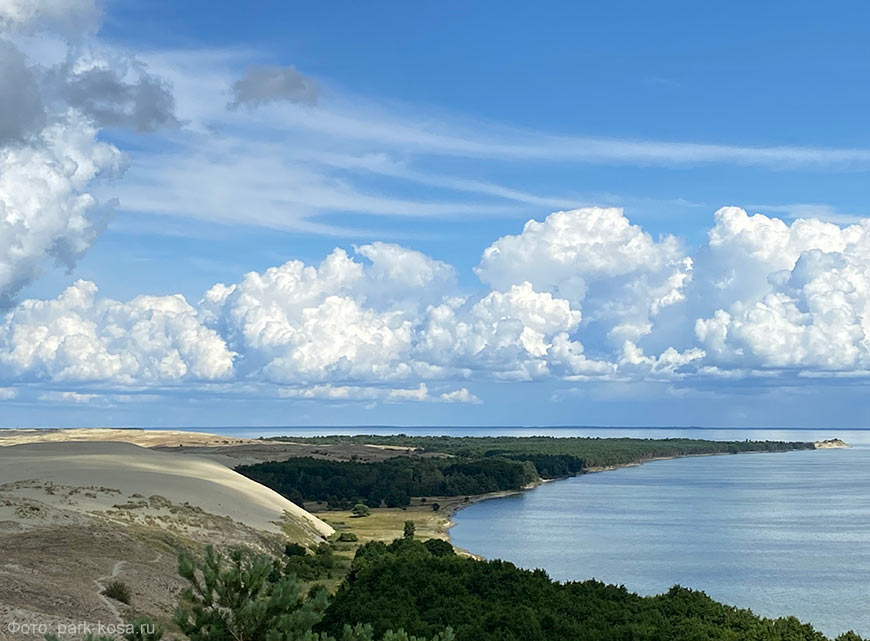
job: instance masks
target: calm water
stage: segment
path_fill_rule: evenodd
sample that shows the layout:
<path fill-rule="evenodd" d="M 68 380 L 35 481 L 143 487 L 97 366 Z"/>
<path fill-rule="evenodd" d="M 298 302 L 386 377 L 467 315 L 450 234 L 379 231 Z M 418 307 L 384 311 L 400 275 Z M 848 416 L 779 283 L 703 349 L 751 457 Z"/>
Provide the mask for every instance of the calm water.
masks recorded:
<path fill-rule="evenodd" d="M 596 579 L 625 586 L 641 594 L 657 594 L 676 584 L 703 590 L 718 601 L 750 608 L 767 617 L 792 614 L 832 636 L 852 628 L 861 635 L 870 635 L 870 433 L 838 431 L 841 438 L 856 445 L 853 449 L 706 457 L 661 461 L 549 483 L 524 494 L 474 504 L 458 513 L 451 534 L 455 545 L 488 558 L 503 558 L 527 568 L 543 568 L 555 579 L 566 580 Z M 808 432 L 742 433 L 738 438 L 810 440 Z"/>

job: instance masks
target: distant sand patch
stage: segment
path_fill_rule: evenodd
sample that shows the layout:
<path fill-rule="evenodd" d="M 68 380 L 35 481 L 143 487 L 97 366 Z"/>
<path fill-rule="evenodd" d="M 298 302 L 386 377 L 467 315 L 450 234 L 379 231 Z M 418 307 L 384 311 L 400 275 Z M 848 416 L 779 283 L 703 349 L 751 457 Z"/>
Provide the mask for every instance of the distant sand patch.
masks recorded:
<path fill-rule="evenodd" d="M 64 429 L 47 428 L 43 429 L 0 429 L 0 447 L 31 443 L 82 441 L 109 441 L 130 443 L 144 447 L 191 446 L 218 446 L 246 444 L 264 444 L 261 440 L 240 438 L 203 433 L 178 430 L 147 430 L 139 428 L 74 428 Z"/>
<path fill-rule="evenodd" d="M 818 441 L 814 442 L 815 449 L 840 449 L 849 448 L 850 446 L 842 440 L 838 438 L 834 438 L 832 439 Z"/>

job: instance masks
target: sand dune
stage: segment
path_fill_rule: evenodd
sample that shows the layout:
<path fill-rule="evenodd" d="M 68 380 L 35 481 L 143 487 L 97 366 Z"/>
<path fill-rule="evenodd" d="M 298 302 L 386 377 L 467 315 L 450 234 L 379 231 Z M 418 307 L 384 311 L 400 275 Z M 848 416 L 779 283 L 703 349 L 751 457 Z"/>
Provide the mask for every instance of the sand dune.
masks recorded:
<path fill-rule="evenodd" d="M 0 620 L 23 623 L 74 624 L 80 622 L 114 622 L 145 614 L 163 619 L 171 611 L 184 584 L 177 572 L 177 554 L 209 543 L 226 548 L 239 546 L 269 553 L 281 553 L 287 539 L 310 546 L 333 532 L 331 527 L 278 494 L 242 476 L 222 464 L 193 454 L 172 439 L 196 439 L 204 450 L 226 442 L 222 437 L 184 433 L 145 434 L 137 430 L 107 430 L 120 438 L 144 438 L 146 443 L 168 444 L 172 451 L 157 451 L 126 442 L 70 441 L 71 431 L 18 431 L 16 438 L 38 438 L 39 442 L 0 447 Z M 132 606 L 117 603 L 100 594 L 107 580 L 117 575 L 132 591 Z M 44 634 L 24 635 L 9 633 L 0 625 L 0 641 L 42 641 Z M 102 430 L 87 430 L 83 436 L 90 439 L 108 435 Z"/>
<path fill-rule="evenodd" d="M 79 488 L 97 487 L 121 493 L 85 492 L 76 495 L 75 501 L 64 498 L 64 508 L 92 512 L 111 508 L 131 495 L 143 497 L 160 496 L 175 504 L 188 504 L 215 515 L 229 517 L 250 527 L 276 532 L 281 530 L 280 522 L 286 513 L 292 521 L 323 536 L 331 535 L 333 528 L 275 492 L 211 460 L 179 453 L 164 453 L 122 442 L 67 441 L 23 444 L 0 448 L 0 483 L 5 491 L 10 491 L 10 484 L 17 484 L 16 494 L 26 493 L 27 485 L 25 481 Z"/>

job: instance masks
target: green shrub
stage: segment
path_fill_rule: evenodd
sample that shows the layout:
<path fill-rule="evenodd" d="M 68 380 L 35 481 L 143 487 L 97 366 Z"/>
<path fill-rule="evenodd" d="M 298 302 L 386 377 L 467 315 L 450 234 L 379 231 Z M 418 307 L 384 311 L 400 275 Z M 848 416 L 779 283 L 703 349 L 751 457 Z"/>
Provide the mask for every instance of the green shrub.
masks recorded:
<path fill-rule="evenodd" d="M 131 601 L 131 592 L 128 586 L 120 580 L 112 580 L 101 593 L 104 595 L 115 600 L 129 605 Z"/>
<path fill-rule="evenodd" d="M 455 551 L 452 545 L 447 541 L 436 539 L 429 539 L 424 542 L 424 545 L 432 556 L 437 557 L 441 557 L 451 555 L 455 555 Z"/>
<path fill-rule="evenodd" d="M 356 517 L 368 517 L 371 513 L 371 509 L 366 505 L 362 503 L 357 503 L 352 509 L 352 514 Z"/>
<path fill-rule="evenodd" d="M 285 556 L 291 557 L 298 556 L 305 556 L 307 552 L 305 547 L 297 543 L 289 543 L 285 545 L 284 552 Z"/>
<path fill-rule="evenodd" d="M 343 532 L 339 534 L 338 541 L 343 542 L 355 542 L 359 540 L 356 534 L 349 532 Z"/>
<path fill-rule="evenodd" d="M 451 629 L 439 630 L 425 639 L 398 632 L 387 631 L 382 635 L 374 635 L 370 625 L 341 625 L 337 637 L 318 633 L 311 629 L 322 620 L 329 596 L 323 586 L 312 586 L 306 593 L 296 574 L 271 578 L 272 559 L 241 549 L 222 554 L 208 546 L 203 560 L 184 555 L 179 560 L 179 572 L 189 585 L 183 592 L 174 619 L 176 625 L 189 641 L 287 641 L 295 640 L 344 641 L 456 641 Z M 301 562 L 302 557 L 292 557 L 287 562 Z M 315 555 L 305 559 L 317 559 Z"/>
<path fill-rule="evenodd" d="M 413 538 L 415 533 L 415 524 L 413 520 L 406 520 L 404 523 L 403 534 L 404 538 Z"/>

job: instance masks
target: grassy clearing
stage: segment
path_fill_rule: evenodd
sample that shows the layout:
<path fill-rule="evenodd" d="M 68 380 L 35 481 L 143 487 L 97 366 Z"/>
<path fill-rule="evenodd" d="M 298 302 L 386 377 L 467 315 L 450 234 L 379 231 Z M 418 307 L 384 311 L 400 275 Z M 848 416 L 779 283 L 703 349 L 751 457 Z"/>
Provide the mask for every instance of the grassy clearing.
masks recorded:
<path fill-rule="evenodd" d="M 316 584 L 325 586 L 331 592 L 336 591 L 350 568 L 350 564 L 358 548 L 368 542 L 376 540 L 389 542 L 402 537 L 406 520 L 415 523 L 415 539 L 420 540 L 434 539 L 449 540 L 448 531 L 453 514 L 459 509 L 472 503 L 480 496 L 467 497 L 438 497 L 414 498 L 408 508 L 372 508 L 369 516 L 361 517 L 354 516 L 351 510 L 328 510 L 325 503 L 305 503 L 304 508 L 332 526 L 336 532 L 330 539 L 330 546 L 336 561 L 327 574 L 303 583 L 307 586 Z M 356 541 L 340 540 L 342 534 L 356 536 Z M 437 511 L 432 509 L 433 502 L 440 506 Z M 457 553 L 464 554 L 463 550 L 457 549 Z"/>
<path fill-rule="evenodd" d="M 414 498 L 408 508 L 373 508 L 369 517 L 355 517 L 350 510 L 326 510 L 324 504 L 312 504 L 306 503 L 305 508 L 334 527 L 337 533 L 348 532 L 357 536 L 358 541 L 350 543 L 337 543 L 336 553 L 352 557 L 357 547 L 369 541 L 376 540 L 389 542 L 402 536 L 405 521 L 414 521 L 416 530 L 415 537 L 423 540 L 433 538 L 448 540 L 447 529 L 456 510 L 470 503 L 463 497 L 428 497 L 424 499 Z M 439 504 L 439 510 L 435 511 L 431 508 L 433 503 Z"/>

